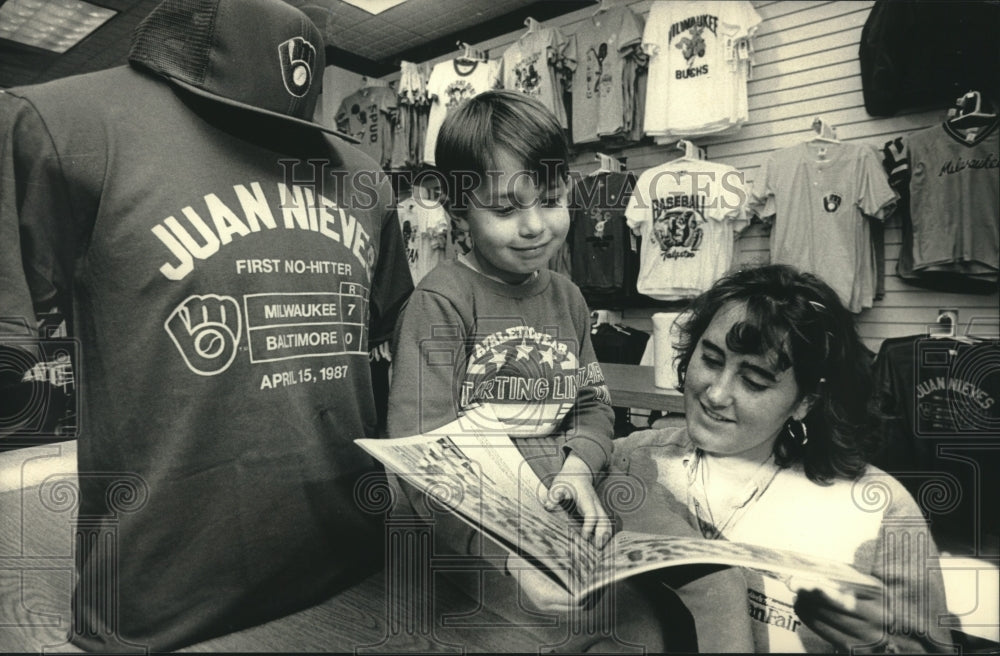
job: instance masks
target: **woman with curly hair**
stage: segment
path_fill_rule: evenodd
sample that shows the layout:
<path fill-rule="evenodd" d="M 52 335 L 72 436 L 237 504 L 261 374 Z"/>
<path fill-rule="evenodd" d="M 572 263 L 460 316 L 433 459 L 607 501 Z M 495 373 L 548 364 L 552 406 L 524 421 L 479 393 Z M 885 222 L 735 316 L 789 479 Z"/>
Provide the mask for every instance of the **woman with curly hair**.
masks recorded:
<path fill-rule="evenodd" d="M 729 540 L 794 551 L 848 563 L 885 583 L 881 594 L 838 589 L 831 582 L 781 579 L 755 570 L 744 569 L 756 652 L 921 651 L 948 649 L 952 640 L 941 618 L 946 616 L 944 590 L 935 546 L 920 509 L 898 480 L 867 463 L 877 446 L 869 359 L 850 314 L 830 287 L 819 278 L 787 266 L 771 265 L 732 272 L 695 300 L 681 320 L 676 364 L 686 412 L 686 427 L 638 432 L 615 442 L 614 464 L 650 490 L 667 488 L 660 507 L 648 502 L 638 513 L 681 512 L 705 538 Z"/>

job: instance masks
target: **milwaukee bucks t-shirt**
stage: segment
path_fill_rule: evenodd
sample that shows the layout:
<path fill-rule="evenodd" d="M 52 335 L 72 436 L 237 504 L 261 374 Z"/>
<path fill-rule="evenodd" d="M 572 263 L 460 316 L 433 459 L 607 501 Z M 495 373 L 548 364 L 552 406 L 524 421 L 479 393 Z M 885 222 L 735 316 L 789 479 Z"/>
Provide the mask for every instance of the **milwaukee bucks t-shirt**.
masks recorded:
<path fill-rule="evenodd" d="M 647 97 L 645 108 L 645 129 L 647 134 L 668 137 L 695 136 L 720 132 L 747 120 L 747 77 L 750 64 L 749 40 L 762 20 L 750 3 L 743 0 L 655 2 L 650 10 L 643 36 L 643 47 L 650 55 L 649 84 L 659 92 Z"/>

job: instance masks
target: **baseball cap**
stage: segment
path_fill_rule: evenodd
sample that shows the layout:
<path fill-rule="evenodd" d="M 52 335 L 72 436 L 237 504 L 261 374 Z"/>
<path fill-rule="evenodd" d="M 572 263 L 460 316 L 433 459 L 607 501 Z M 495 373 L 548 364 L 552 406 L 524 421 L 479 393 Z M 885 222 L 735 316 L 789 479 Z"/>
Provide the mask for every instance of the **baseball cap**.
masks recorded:
<path fill-rule="evenodd" d="M 336 135 L 352 143 L 359 143 L 355 138 L 315 122 L 312 118 L 321 89 L 325 60 L 323 38 L 317 27 L 302 11 L 281 0 L 164 0 L 135 29 L 128 60 L 131 65 L 151 71 L 176 86 L 220 103 Z"/>

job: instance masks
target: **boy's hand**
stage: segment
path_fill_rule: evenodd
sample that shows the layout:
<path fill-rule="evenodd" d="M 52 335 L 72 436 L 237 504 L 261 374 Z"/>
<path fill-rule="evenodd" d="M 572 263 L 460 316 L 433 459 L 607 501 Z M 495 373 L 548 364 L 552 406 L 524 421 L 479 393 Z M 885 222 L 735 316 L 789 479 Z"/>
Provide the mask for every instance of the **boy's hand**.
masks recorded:
<path fill-rule="evenodd" d="M 546 575 L 518 556 L 511 554 L 507 560 L 506 566 L 509 573 L 517 578 L 520 587 L 532 604 L 540 610 L 552 612 L 569 613 L 577 606 L 573 601 L 569 593 Z"/>
<path fill-rule="evenodd" d="M 604 546 L 611 537 L 612 523 L 605 511 L 593 486 L 593 474 L 588 465 L 578 456 L 571 453 L 567 457 L 561 470 L 555 478 L 543 503 L 547 510 L 552 511 L 561 506 L 572 502 L 583 521 L 581 532 L 586 539 L 590 540 L 599 548 Z"/>

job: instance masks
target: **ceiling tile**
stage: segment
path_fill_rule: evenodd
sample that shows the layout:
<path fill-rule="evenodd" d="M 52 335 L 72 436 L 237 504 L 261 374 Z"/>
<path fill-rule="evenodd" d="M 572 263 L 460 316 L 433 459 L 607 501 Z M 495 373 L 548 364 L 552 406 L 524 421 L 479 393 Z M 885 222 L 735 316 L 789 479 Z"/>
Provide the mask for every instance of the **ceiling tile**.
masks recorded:
<path fill-rule="evenodd" d="M 457 50 L 454 42 L 461 40 L 474 45 L 520 28 L 524 14 L 543 20 L 593 4 L 595 0 L 409 0 L 378 15 L 372 15 L 341 0 L 285 0 L 304 11 L 320 28 L 328 45 L 339 51 L 337 60 L 351 70 L 366 75 L 381 76 L 398 69 L 398 60 L 425 61 Z M 31 50 L 17 49 L 17 45 L 0 39 L 0 88 L 43 81 L 65 76 L 124 64 L 134 28 L 160 0 L 94 0 L 101 5 L 119 11 L 117 15 L 79 44 L 60 56 L 48 57 Z"/>

